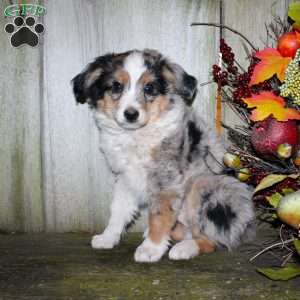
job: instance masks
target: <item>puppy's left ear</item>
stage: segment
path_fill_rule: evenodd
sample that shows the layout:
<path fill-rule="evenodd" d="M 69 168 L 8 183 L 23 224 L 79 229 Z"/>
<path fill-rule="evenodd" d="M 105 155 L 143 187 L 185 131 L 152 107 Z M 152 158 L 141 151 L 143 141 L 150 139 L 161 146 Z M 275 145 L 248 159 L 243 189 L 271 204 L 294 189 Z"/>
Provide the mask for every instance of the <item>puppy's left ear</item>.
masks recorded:
<path fill-rule="evenodd" d="M 172 78 L 173 76 L 173 81 L 175 85 L 175 92 L 180 95 L 188 106 L 192 105 L 197 93 L 197 79 L 193 76 L 188 74 L 180 65 L 173 63 L 168 63 L 165 72 L 169 74 L 168 75 L 167 77 Z"/>
<path fill-rule="evenodd" d="M 185 72 L 184 73 L 182 79 L 182 83 L 181 90 L 182 96 L 184 99 L 187 105 L 192 105 L 197 93 L 197 82 L 196 78 L 191 75 L 190 75 Z"/>

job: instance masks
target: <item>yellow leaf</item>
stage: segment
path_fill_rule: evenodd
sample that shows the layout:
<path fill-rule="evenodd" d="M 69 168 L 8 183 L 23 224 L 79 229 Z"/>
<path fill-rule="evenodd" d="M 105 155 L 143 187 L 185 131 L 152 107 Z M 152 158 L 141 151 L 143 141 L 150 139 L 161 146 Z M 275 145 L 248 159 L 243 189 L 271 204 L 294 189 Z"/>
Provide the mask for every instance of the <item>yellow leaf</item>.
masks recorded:
<path fill-rule="evenodd" d="M 281 121 L 296 120 L 300 120 L 300 112 L 295 109 L 285 107 L 286 102 L 282 97 L 278 96 L 271 92 L 267 91 L 262 91 L 261 93 L 248 98 L 241 99 L 247 104 L 248 108 L 255 108 L 251 113 L 250 119 L 253 121 L 261 121 L 272 115 L 276 120 Z"/>
<path fill-rule="evenodd" d="M 255 188 L 254 193 L 258 193 L 257 192 L 272 186 L 280 182 L 289 177 L 289 178 L 296 179 L 300 176 L 300 174 L 293 174 L 289 175 L 279 174 L 272 174 L 265 177 L 260 181 L 259 185 Z"/>

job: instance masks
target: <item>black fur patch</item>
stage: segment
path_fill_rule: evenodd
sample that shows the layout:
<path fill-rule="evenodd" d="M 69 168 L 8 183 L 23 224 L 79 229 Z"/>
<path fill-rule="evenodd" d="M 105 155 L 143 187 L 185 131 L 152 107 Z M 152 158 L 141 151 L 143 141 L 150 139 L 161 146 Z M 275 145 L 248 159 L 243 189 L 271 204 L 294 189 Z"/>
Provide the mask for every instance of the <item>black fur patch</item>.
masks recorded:
<path fill-rule="evenodd" d="M 166 95 L 168 92 L 168 84 L 167 80 L 163 77 L 162 72 L 163 74 L 163 69 L 166 65 L 166 61 L 163 59 L 161 59 L 161 56 L 155 57 L 148 56 L 144 54 L 145 64 L 148 70 L 154 75 L 155 79 L 154 84 L 156 89 L 160 95 Z"/>
<path fill-rule="evenodd" d="M 207 192 L 201 195 L 202 201 L 202 206 L 206 203 L 210 201 L 210 198 L 213 193 L 213 191 L 207 191 Z"/>
<path fill-rule="evenodd" d="M 75 96 L 77 102 L 82 104 L 86 102 L 87 99 L 90 99 L 90 105 L 95 108 L 98 100 L 102 98 L 106 90 L 110 89 L 111 82 L 111 78 L 113 73 L 117 68 L 122 66 L 125 58 L 131 53 L 130 51 L 119 54 L 107 54 L 103 56 L 96 58 L 94 62 L 90 63 L 84 71 L 73 78 L 72 82 L 73 84 L 73 89 Z M 89 74 L 98 69 L 102 71 L 98 78 L 92 83 L 90 87 L 86 88 L 85 84 Z"/>
<path fill-rule="evenodd" d="M 197 92 L 197 82 L 196 78 L 186 73 L 184 73 L 183 78 L 183 86 L 181 94 L 184 99 L 186 104 L 188 105 L 192 105 L 192 104 Z"/>
<path fill-rule="evenodd" d="M 194 122 L 190 121 L 189 121 L 187 125 L 188 125 L 188 134 L 190 146 L 188 157 L 188 161 L 191 162 L 192 158 L 192 154 L 197 150 L 197 146 L 200 142 L 202 136 L 202 132 L 197 128 Z"/>
<path fill-rule="evenodd" d="M 220 231 L 221 230 L 229 230 L 230 226 L 232 222 L 236 217 L 236 215 L 232 210 L 230 206 L 226 205 L 224 206 L 218 203 L 215 207 L 211 208 L 208 209 L 207 214 L 208 219 L 214 223 Z"/>
<path fill-rule="evenodd" d="M 125 226 L 125 231 L 127 231 L 134 225 L 141 215 L 141 213 L 139 211 L 135 211 L 132 216 L 132 218 L 130 222 Z"/>

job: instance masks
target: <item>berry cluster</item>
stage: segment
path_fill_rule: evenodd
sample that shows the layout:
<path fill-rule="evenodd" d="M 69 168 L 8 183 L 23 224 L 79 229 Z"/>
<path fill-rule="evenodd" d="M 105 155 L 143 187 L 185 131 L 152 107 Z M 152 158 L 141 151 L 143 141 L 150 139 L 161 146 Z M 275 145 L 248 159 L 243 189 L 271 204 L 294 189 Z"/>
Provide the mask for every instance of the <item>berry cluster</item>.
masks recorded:
<path fill-rule="evenodd" d="M 234 71 L 236 74 L 237 70 L 236 68 L 236 72 L 234 70 L 234 60 L 235 56 L 233 52 L 232 51 L 231 47 L 227 45 L 224 39 L 221 39 L 220 42 L 220 52 L 222 55 L 222 59 L 225 64 L 229 67 L 230 67 L 230 70 L 227 71 L 231 73 L 233 73 L 229 71 Z"/>
<path fill-rule="evenodd" d="M 224 86 L 228 84 L 228 72 L 226 71 L 222 71 L 221 68 L 217 65 L 213 65 L 213 78 L 215 82 L 216 82 L 222 86 Z"/>
<path fill-rule="evenodd" d="M 213 65 L 213 71 L 212 69 L 213 77 L 214 81 L 221 85 L 222 86 L 230 85 L 230 83 L 234 78 L 232 77 L 238 73 L 238 69 L 234 64 L 234 58 L 235 56 L 231 48 L 226 44 L 224 39 L 220 39 L 220 52 L 222 56 L 222 60 L 224 67 L 225 70 L 222 71 L 221 67 L 217 65 Z"/>
<path fill-rule="evenodd" d="M 250 168 L 251 177 L 249 179 L 248 183 L 254 186 L 256 186 L 260 183 L 262 179 L 268 175 L 270 174 L 264 170 L 255 168 L 256 167 L 251 167 L 253 168 Z"/>

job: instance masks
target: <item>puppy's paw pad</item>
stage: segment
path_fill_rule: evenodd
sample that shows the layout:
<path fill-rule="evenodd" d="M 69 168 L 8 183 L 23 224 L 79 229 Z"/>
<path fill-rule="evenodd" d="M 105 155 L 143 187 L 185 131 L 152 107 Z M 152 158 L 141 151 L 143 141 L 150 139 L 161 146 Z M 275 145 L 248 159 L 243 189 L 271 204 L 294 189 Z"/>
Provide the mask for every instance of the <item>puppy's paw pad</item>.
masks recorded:
<path fill-rule="evenodd" d="M 96 235 L 92 237 L 91 244 L 93 249 L 111 249 L 116 245 L 118 244 L 119 240 L 115 235 L 101 234 L 100 235 Z"/>
<path fill-rule="evenodd" d="M 198 255 L 199 253 L 199 248 L 195 241 L 193 240 L 185 240 L 178 243 L 173 246 L 169 253 L 169 258 L 173 260 L 187 260 L 192 258 Z"/>
<path fill-rule="evenodd" d="M 138 262 L 155 262 L 159 261 L 166 251 L 167 249 L 167 243 L 154 244 L 154 243 L 147 239 L 136 249 L 136 251 L 134 257 L 135 261 Z"/>

